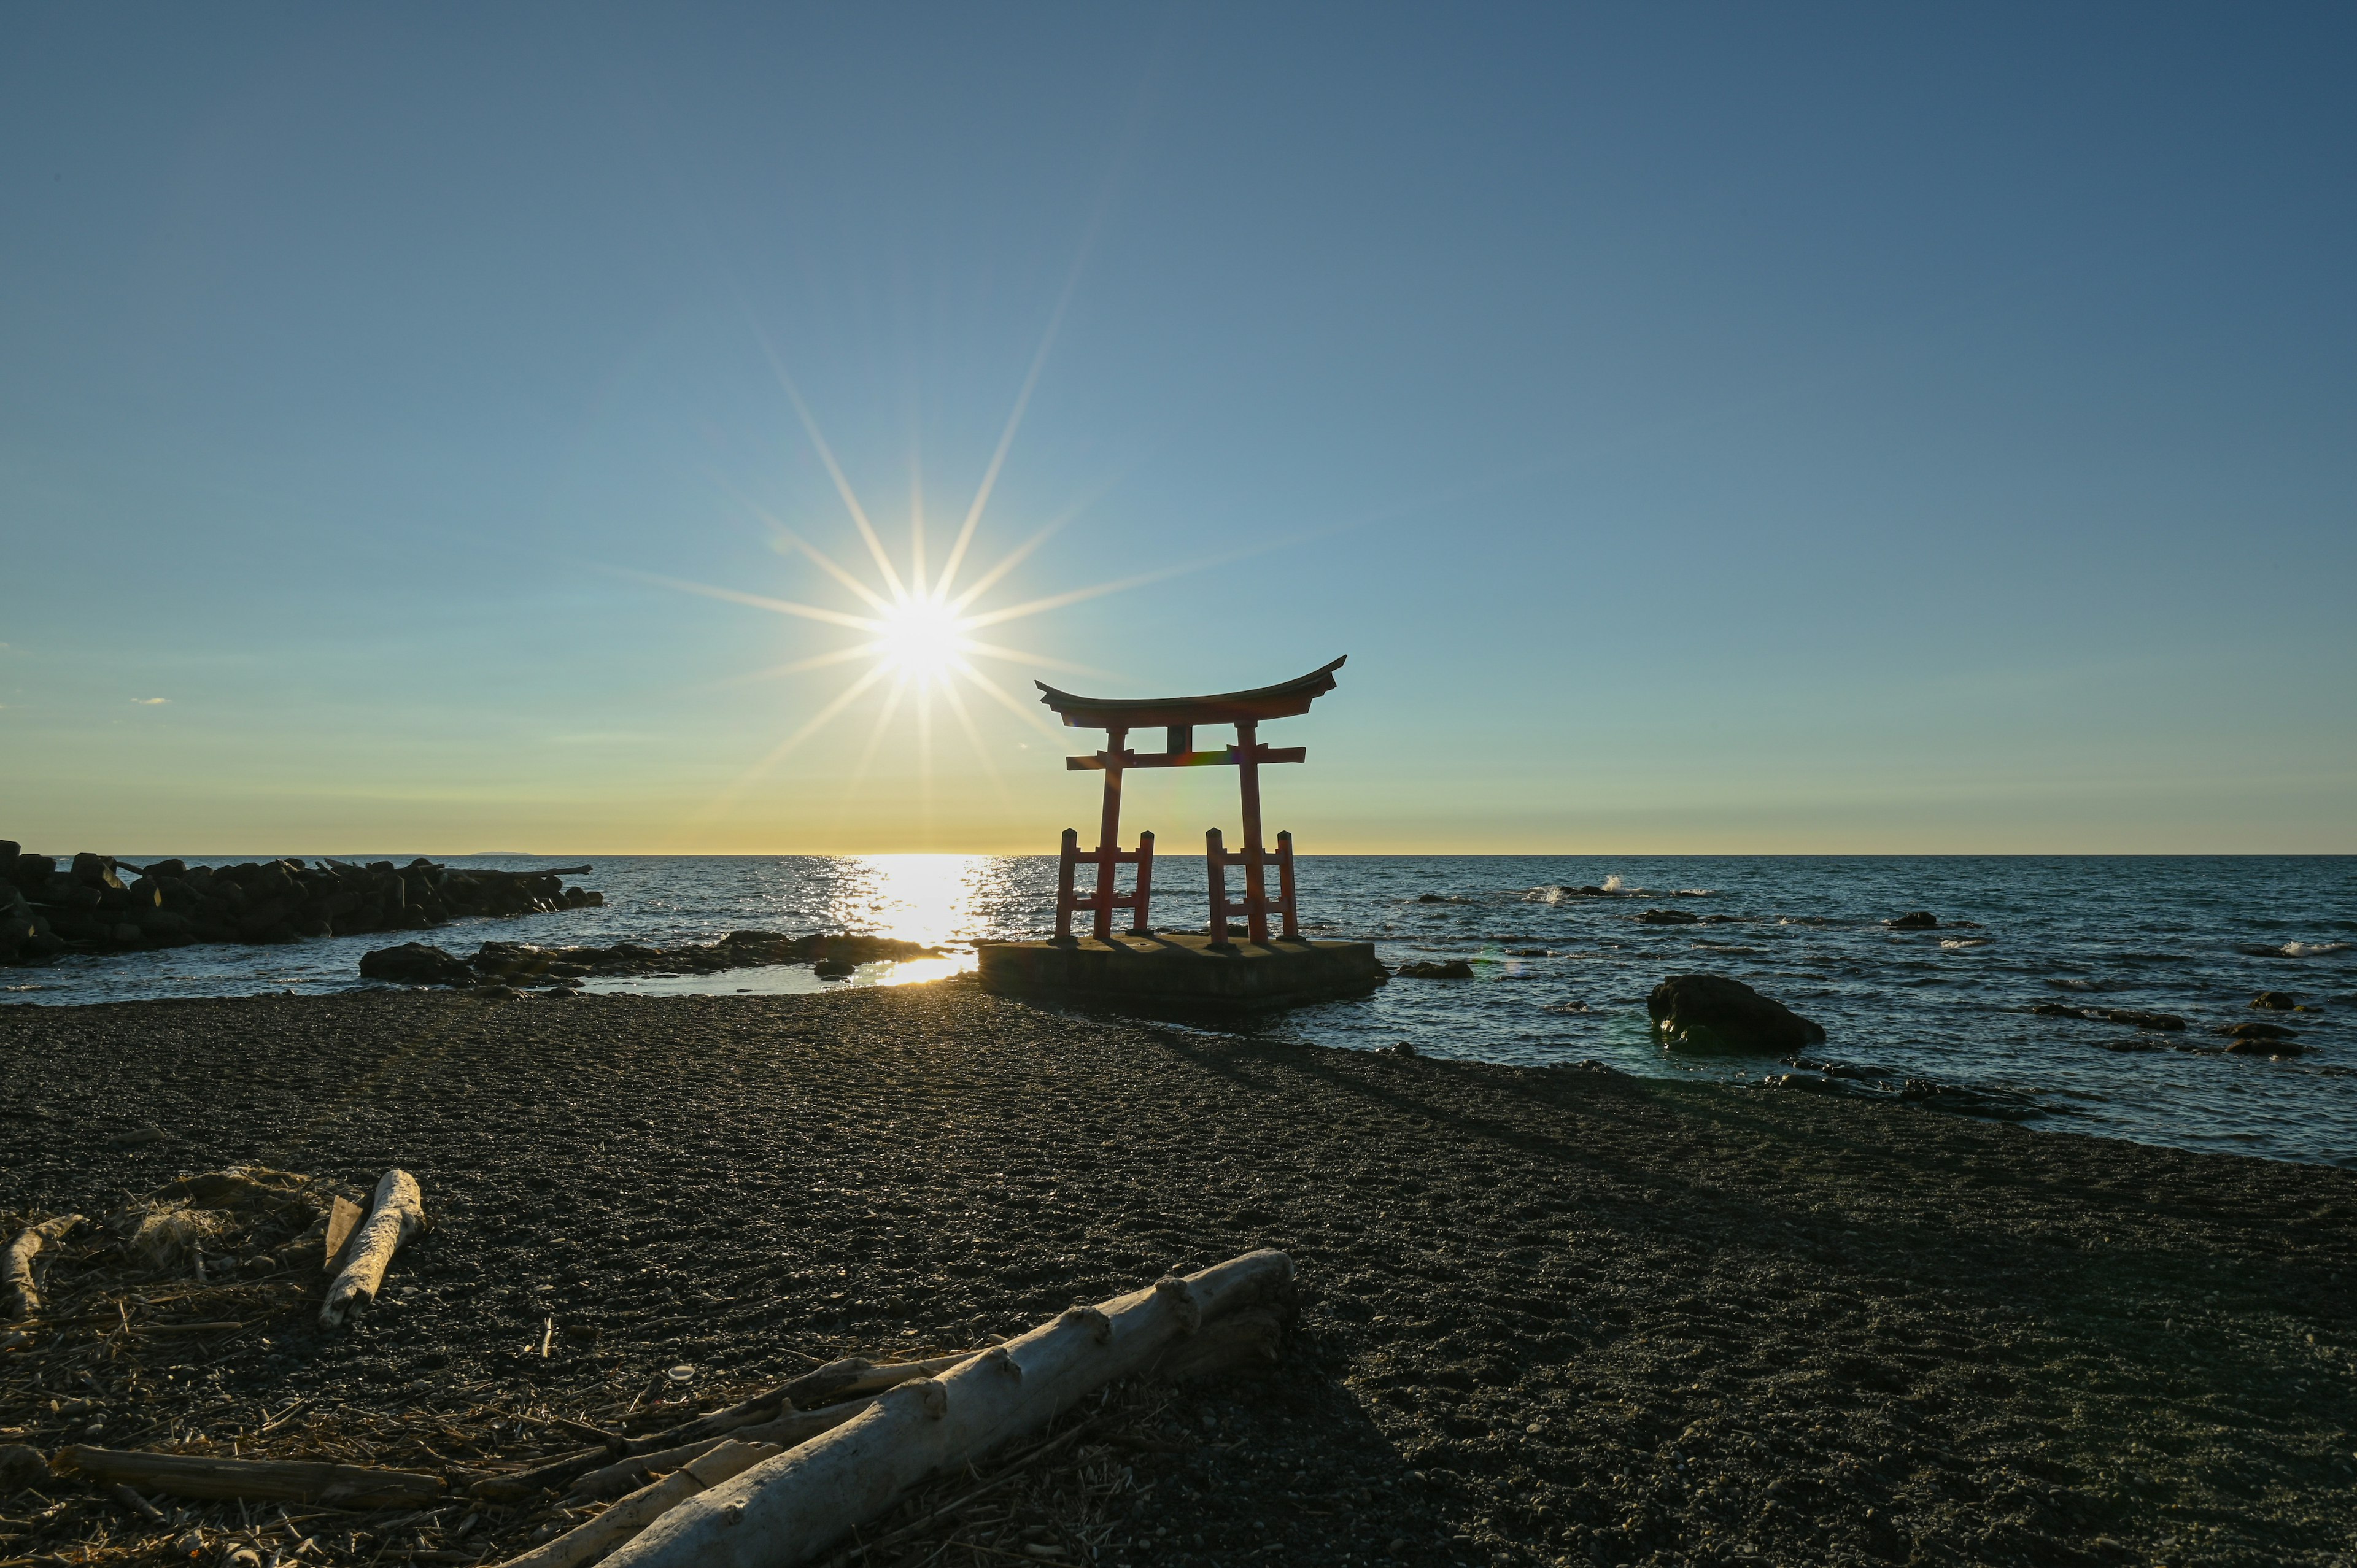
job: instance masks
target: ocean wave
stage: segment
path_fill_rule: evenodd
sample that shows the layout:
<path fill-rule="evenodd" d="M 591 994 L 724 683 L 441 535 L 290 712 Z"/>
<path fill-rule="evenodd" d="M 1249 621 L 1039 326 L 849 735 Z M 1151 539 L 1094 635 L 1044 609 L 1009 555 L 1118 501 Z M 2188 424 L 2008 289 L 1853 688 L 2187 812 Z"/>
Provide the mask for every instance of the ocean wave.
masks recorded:
<path fill-rule="evenodd" d="M 2352 944 L 2345 942 L 2306 942 L 2295 940 L 2277 944 L 2236 943 L 2237 950 L 2251 956 L 2269 957 L 2308 958 L 2324 956 L 2347 950 Z"/>
<path fill-rule="evenodd" d="M 1969 938 L 1967 939 L 1943 939 L 1939 944 L 1942 949 L 1951 950 L 1957 950 L 1968 949 L 1986 944 L 1987 939 Z"/>

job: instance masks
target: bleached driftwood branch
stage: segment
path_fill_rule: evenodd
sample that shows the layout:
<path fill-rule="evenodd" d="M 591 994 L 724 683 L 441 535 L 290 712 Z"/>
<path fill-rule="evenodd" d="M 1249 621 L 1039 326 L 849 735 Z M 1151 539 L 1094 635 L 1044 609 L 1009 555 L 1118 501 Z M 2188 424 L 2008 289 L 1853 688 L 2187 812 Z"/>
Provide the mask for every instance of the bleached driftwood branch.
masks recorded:
<path fill-rule="evenodd" d="M 397 1168 L 386 1171 L 375 1187 L 371 1212 L 350 1244 L 348 1262 L 330 1284 L 319 1315 L 323 1325 L 339 1325 L 352 1305 L 372 1304 L 395 1250 L 425 1223 L 420 1186 L 409 1173 Z"/>
<path fill-rule="evenodd" d="M 1038 1429 L 1091 1391 L 1149 1366 L 1168 1346 L 1211 1319 L 1283 1294 L 1293 1277 L 1292 1262 L 1283 1251 L 1263 1251 L 1091 1307 L 1073 1307 L 1050 1322 L 935 1379 L 920 1379 L 881 1396 L 859 1417 L 681 1503 L 607 1560 L 611 1568 L 794 1568 L 812 1560 L 862 1522 L 877 1517 L 927 1477 L 971 1463 L 1011 1439 Z"/>
<path fill-rule="evenodd" d="M 47 1243 L 60 1240 L 82 1221 L 82 1215 L 71 1214 L 54 1218 L 26 1228 L 10 1242 L 0 1259 L 0 1291 L 5 1291 L 11 1301 L 12 1316 L 27 1318 L 39 1311 L 41 1303 L 32 1273 L 33 1260 Z"/>
<path fill-rule="evenodd" d="M 777 1445 L 721 1439 L 716 1446 L 672 1474 L 621 1498 L 594 1519 L 502 1564 L 500 1568 L 579 1568 L 636 1535 L 674 1506 L 780 1452 Z"/>

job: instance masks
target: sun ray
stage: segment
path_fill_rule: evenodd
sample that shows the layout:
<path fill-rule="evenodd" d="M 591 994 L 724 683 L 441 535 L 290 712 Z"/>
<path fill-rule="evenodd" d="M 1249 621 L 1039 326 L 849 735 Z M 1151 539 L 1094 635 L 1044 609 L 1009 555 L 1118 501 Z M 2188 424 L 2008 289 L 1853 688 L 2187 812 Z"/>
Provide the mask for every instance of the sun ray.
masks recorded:
<path fill-rule="evenodd" d="M 1068 737 L 1060 729 L 1048 722 L 1036 708 L 1028 707 L 1005 691 L 987 676 L 963 660 L 956 660 L 949 667 L 957 674 L 967 680 L 1059 746 L 1067 744 Z"/>
<path fill-rule="evenodd" d="M 756 325 L 755 333 L 774 372 L 796 412 L 804 431 L 826 469 L 893 595 L 905 596 L 905 590 L 895 566 L 798 388 L 766 333 Z"/>
<path fill-rule="evenodd" d="M 978 728 L 954 683 L 943 682 L 941 693 L 973 747 L 977 760 L 990 779 L 1002 806 L 1012 807 L 1013 801 L 1001 771 L 989 753 Z"/>
<path fill-rule="evenodd" d="M 1037 385 L 1071 298 L 1071 289 L 1069 284 L 1055 308 L 1021 386 L 1014 406 L 972 503 L 954 539 L 933 593 L 945 596 L 952 584 L 975 532 Z"/>
<path fill-rule="evenodd" d="M 845 783 L 842 799 L 847 803 L 857 786 L 865 778 L 882 739 L 909 684 L 909 679 L 904 672 L 894 683 L 873 725 L 854 768 Z"/>
<path fill-rule="evenodd" d="M 958 652 L 1003 661 L 1018 663 L 1076 674 L 1111 680 L 1119 678 L 1110 671 L 1098 667 L 1084 665 L 1027 651 L 961 638 L 955 645 Z"/>
<path fill-rule="evenodd" d="M 1103 498 L 1103 489 L 1052 520 L 1009 553 L 978 579 L 947 602 L 952 610 L 962 611 L 1058 532 L 1084 513 L 1088 508 Z"/>
<path fill-rule="evenodd" d="M 597 568 L 612 574 L 680 591 L 784 614 L 845 626 L 874 634 L 886 629 L 883 623 L 874 618 L 667 576 L 623 568 Z"/>
<path fill-rule="evenodd" d="M 889 672 L 889 666 L 878 665 L 861 676 L 803 725 L 742 773 L 707 806 L 698 820 L 709 820 L 724 811 L 803 741 L 809 738 Z"/>
<path fill-rule="evenodd" d="M 779 521 L 764 512 L 760 514 L 762 520 L 773 532 L 776 541 L 781 541 L 802 553 L 877 610 L 888 613 L 893 608 L 893 601 L 876 592 L 831 558 Z"/>
<path fill-rule="evenodd" d="M 910 554 L 910 580 L 922 591 L 927 575 L 924 495 L 921 467 L 916 462 L 912 453 L 910 517 L 911 522 Z"/>
<path fill-rule="evenodd" d="M 876 654 L 881 650 L 881 643 L 872 641 L 855 645 L 808 658 L 724 678 L 695 689 L 716 690 L 737 687 L 786 677 Z"/>

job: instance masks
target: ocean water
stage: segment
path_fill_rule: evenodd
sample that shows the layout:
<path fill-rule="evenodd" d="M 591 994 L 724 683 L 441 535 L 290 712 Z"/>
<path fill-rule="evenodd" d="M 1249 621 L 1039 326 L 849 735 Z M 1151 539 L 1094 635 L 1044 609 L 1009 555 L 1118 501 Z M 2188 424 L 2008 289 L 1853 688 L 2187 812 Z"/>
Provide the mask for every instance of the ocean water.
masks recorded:
<path fill-rule="evenodd" d="M 1369 998 L 1295 1010 L 1247 1026 L 1273 1035 L 1364 1049 L 1409 1039 L 1424 1054 L 1529 1064 L 1596 1059 L 1633 1073 L 1756 1079 L 1778 1067 L 1770 1058 L 1696 1057 L 1665 1051 L 1650 1036 L 1643 1000 L 1662 976 L 1699 970 L 1738 977 L 1825 1026 L 1829 1042 L 1813 1055 L 2028 1099 L 2035 1127 L 2357 1167 L 2357 857 L 1303 857 L 1302 918 L 1309 935 L 1375 939 L 1386 963 L 1460 957 L 1474 961 L 1473 981 L 1394 981 Z M 486 939 L 570 943 L 705 941 L 734 929 L 864 930 L 952 946 L 948 958 L 864 967 L 853 986 L 934 979 L 971 966 L 972 940 L 1043 935 L 1051 925 L 1054 860 L 1035 856 L 612 858 L 578 881 L 605 892 L 605 908 L 514 919 L 457 921 L 421 938 L 463 954 Z M 360 954 L 406 937 L 388 934 L 264 948 L 200 947 L 0 971 L 0 999 L 36 1004 L 357 989 Z M 805 966 L 591 983 L 592 991 L 802 992 L 825 988 Z M 1157 925 L 1200 929 L 1207 918 L 1201 859 L 1168 855 L 1157 865 Z M 2221 1046 L 2220 1028 L 2259 1018 L 2295 1029 L 2308 1054 L 2285 1060 L 2113 1046 Z M 2033 1015 L 2036 1003 L 2057 1002 L 2182 1015 L 2182 1035 Z M 2290 991 L 2321 1012 L 2255 1013 L 2247 1004 L 2259 990 Z M 1634 917 L 1653 907 L 1728 918 L 1705 925 L 1646 925 Z M 1919 908 L 1941 918 L 1941 929 L 1895 932 L 1881 922 Z M 484 857 L 467 863 L 521 869 L 587 858 Z"/>

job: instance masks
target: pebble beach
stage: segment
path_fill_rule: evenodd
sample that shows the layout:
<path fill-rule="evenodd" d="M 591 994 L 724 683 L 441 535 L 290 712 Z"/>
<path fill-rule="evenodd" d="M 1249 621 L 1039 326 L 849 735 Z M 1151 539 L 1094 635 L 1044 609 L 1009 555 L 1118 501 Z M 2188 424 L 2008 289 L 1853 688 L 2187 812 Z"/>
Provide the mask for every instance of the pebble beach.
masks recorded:
<path fill-rule="evenodd" d="M 396 1164 L 419 1176 L 435 1229 L 399 1256 L 380 1306 L 350 1333 L 324 1334 L 300 1316 L 203 1352 L 74 1418 L 53 1416 L 20 1361 L 0 1417 L 16 1443 L 142 1442 L 199 1391 L 220 1409 L 326 1401 L 354 1414 L 507 1398 L 588 1413 L 683 1367 L 700 1389 L 774 1381 L 838 1355 L 917 1354 L 1019 1332 L 1059 1310 L 1266 1245 L 1295 1257 L 1303 1305 L 1279 1367 L 1165 1396 L 1103 1518 L 1097 1563 L 2347 1563 L 2356 1507 L 2356 1176 L 2338 1169 L 2047 1133 L 1908 1106 L 1630 1075 L 1588 1063 L 1525 1067 L 1405 1056 L 1042 1011 L 952 981 L 805 995 L 521 998 L 396 992 L 0 1009 L 0 1207 L 8 1220 L 106 1206 L 190 1172 L 255 1163 L 362 1183 Z M 0 1552 L 0 1561 L 62 1561 L 105 1505 L 83 1498 Z M 939 1533 L 906 1560 L 1000 1561 Z"/>

